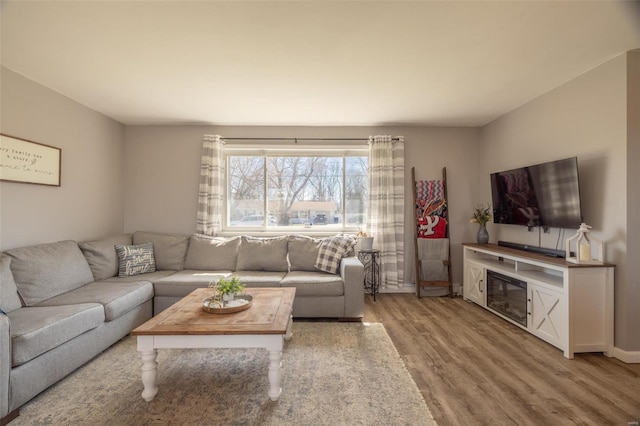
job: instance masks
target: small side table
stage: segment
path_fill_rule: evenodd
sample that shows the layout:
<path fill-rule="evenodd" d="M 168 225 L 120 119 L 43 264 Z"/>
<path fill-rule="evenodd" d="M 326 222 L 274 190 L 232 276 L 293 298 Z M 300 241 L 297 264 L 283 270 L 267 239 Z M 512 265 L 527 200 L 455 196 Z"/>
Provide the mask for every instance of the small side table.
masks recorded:
<path fill-rule="evenodd" d="M 380 271 L 379 260 L 380 250 L 358 250 L 358 259 L 364 264 L 364 288 L 373 296 L 374 302 L 376 299 L 376 295 L 378 292 L 380 284 Z"/>

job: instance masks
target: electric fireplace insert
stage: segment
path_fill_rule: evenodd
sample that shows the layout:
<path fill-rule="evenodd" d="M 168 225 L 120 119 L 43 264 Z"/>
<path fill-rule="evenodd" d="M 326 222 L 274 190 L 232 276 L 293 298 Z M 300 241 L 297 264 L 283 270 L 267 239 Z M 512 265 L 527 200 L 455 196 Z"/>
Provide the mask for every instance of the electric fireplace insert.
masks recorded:
<path fill-rule="evenodd" d="M 527 282 L 489 270 L 487 272 L 487 307 L 496 312 L 501 314 L 526 327 L 527 325 Z"/>

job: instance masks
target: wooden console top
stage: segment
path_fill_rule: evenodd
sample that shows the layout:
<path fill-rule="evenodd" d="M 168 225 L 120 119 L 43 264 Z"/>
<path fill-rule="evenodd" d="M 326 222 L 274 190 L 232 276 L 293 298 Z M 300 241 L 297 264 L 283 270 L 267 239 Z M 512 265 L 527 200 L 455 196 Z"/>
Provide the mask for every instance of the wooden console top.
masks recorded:
<path fill-rule="evenodd" d="M 534 260 L 568 268 L 613 267 L 616 265 L 610 263 L 598 264 L 579 264 L 568 262 L 563 258 L 558 258 L 511 248 L 489 243 L 487 244 L 467 243 L 463 243 L 464 246 L 481 250 L 487 250 L 492 252 L 495 254 L 503 254 L 526 259 Z"/>

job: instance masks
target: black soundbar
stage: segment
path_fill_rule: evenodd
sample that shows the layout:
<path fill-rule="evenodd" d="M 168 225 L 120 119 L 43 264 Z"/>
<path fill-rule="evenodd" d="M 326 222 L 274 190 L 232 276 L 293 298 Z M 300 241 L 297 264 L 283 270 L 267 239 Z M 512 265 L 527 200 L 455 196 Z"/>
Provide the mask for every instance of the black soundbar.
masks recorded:
<path fill-rule="evenodd" d="M 565 258 L 565 250 L 560 250 L 548 248 L 533 246 L 522 244 L 504 241 L 498 241 L 498 245 L 505 247 L 524 251 L 532 253 L 540 254 L 551 257 L 560 258 Z"/>

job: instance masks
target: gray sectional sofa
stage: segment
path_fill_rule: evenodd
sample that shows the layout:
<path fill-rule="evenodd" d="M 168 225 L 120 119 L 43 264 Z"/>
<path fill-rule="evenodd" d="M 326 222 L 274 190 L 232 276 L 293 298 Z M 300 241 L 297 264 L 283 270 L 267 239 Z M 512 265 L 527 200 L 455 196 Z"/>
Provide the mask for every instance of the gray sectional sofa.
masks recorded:
<path fill-rule="evenodd" d="M 237 237 L 231 238 L 138 232 L 84 243 L 65 241 L 8 250 L 0 255 L 0 419 L 6 421 L 16 414 L 19 407 L 125 336 L 134 328 L 197 288 L 204 287 L 221 277 L 238 276 L 247 287 L 293 287 L 297 289 L 293 310 L 294 318 L 314 317 L 362 319 L 364 309 L 363 266 L 348 248 L 341 246 L 336 258 L 330 257 L 332 272 L 319 271 L 316 267 L 319 257 L 327 248 L 327 239 L 315 239 L 298 235 L 268 238 Z M 115 247 L 148 246 L 152 246 L 152 264 L 148 272 L 131 275 L 122 274 L 128 260 L 119 258 Z"/>

